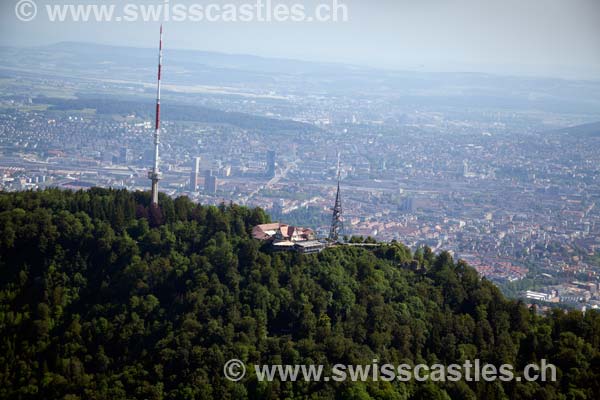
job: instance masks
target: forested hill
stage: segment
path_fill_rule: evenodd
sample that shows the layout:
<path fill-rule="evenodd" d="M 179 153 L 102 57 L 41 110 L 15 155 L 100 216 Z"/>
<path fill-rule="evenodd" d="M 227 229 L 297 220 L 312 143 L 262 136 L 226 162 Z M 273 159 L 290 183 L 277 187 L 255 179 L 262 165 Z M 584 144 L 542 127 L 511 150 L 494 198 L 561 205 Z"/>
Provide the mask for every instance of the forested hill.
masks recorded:
<path fill-rule="evenodd" d="M 480 280 L 473 269 L 444 253 L 435 257 L 428 249 L 414 254 L 397 242 L 374 249 L 341 247 L 327 250 L 320 254 L 270 253 L 250 237 L 251 226 L 269 220 L 262 210 L 234 206 L 211 207 L 195 205 L 186 198 L 172 200 L 162 196 L 160 213 L 148 209 L 149 193 L 94 189 L 75 193 L 55 190 L 40 192 L 0 193 L 0 398 L 5 399 L 384 399 L 596 399 L 600 390 L 600 318 L 598 313 L 560 312 L 542 318 L 515 301 L 507 301 L 493 284 Z M 391 363 L 453 363 L 476 358 L 496 364 L 513 363 L 517 371 L 527 363 L 545 358 L 559 367 L 558 383 L 515 382 L 477 383 L 460 381 L 440 384 L 409 382 L 337 383 L 333 382 L 259 383 L 251 373 L 238 384 L 224 379 L 223 364 L 232 357 L 259 364 L 371 364 L 374 358 Z"/>

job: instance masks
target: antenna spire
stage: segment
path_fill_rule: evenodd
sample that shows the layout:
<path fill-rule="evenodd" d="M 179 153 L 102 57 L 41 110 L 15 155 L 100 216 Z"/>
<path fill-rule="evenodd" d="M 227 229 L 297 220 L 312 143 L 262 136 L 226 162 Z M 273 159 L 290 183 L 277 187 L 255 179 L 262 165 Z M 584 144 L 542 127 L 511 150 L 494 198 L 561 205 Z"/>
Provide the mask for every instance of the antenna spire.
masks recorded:
<path fill-rule="evenodd" d="M 341 174 L 340 161 L 340 153 L 338 152 L 337 156 L 338 160 L 337 165 L 337 189 L 334 207 L 333 208 L 332 220 L 328 240 L 330 242 L 338 242 L 340 233 L 343 231 L 342 210 L 341 198 L 340 187 Z"/>
<path fill-rule="evenodd" d="M 154 162 L 152 170 L 148 172 L 148 177 L 152 183 L 151 193 L 152 193 L 152 206 L 158 206 L 158 183 L 161 177 L 159 169 L 159 155 L 160 133 L 160 108 L 161 86 L 162 60 L 162 49 L 163 27 L 161 23 L 160 30 L 159 50 L 158 63 L 157 90 L 155 123 L 154 144 Z"/>

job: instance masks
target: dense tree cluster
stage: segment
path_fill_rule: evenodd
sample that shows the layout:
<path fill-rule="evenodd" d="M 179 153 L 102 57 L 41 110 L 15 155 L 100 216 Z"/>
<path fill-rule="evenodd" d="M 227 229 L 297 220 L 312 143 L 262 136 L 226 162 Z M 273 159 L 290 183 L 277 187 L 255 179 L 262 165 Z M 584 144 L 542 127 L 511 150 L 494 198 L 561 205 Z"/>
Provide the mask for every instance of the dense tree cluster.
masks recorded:
<path fill-rule="evenodd" d="M 492 283 L 480 279 L 473 269 L 445 253 L 435 256 L 428 248 L 413 253 L 398 242 L 375 247 L 339 246 L 315 255 L 272 253 L 250 237 L 252 226 L 269 221 L 264 211 L 231 205 L 218 207 L 197 205 L 185 198 L 171 199 L 161 196 L 161 209 L 150 208 L 148 193 L 96 189 L 74 192 L 54 190 L 0 194 L 0 398 L 21 399 L 335 399 L 595 399 L 600 391 L 600 314 L 559 311 L 543 318 L 519 303 L 507 300 Z M 528 363 L 545 358 L 558 365 L 558 382 L 450 382 L 433 384 L 429 382 L 259 382 L 251 370 L 240 384 L 226 381 L 221 368 L 229 358 L 239 358 L 251 364 L 371 364 L 375 357 L 382 363 L 452 363 L 477 358 L 494 364 L 513 363 L 517 371 Z"/>

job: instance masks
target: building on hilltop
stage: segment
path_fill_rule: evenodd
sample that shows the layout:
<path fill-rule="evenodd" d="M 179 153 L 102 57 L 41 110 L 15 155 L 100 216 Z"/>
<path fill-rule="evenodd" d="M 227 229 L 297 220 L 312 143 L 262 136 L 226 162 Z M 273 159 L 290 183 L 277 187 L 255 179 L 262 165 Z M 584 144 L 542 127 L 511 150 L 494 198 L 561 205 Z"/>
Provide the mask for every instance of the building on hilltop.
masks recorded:
<path fill-rule="evenodd" d="M 316 235 L 312 229 L 292 226 L 285 224 L 275 223 L 259 225 L 254 227 L 252 233 L 253 238 L 258 240 L 270 242 L 273 248 L 278 250 L 293 251 L 297 251 L 303 253 L 313 253 L 320 252 L 326 245 L 316 240 Z"/>
<path fill-rule="evenodd" d="M 254 238 L 260 240 L 283 241 L 289 241 L 293 242 L 311 240 L 315 240 L 316 237 L 312 229 L 292 226 L 286 224 L 276 223 L 269 224 L 254 226 L 252 234 Z"/>

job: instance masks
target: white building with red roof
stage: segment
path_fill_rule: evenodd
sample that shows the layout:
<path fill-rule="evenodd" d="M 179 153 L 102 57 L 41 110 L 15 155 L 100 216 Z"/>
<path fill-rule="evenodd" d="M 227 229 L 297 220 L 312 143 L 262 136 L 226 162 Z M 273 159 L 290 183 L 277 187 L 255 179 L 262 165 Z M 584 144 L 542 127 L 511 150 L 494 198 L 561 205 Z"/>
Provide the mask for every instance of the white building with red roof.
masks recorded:
<path fill-rule="evenodd" d="M 258 225 L 253 228 L 252 235 L 254 239 L 266 241 L 271 241 L 275 244 L 279 242 L 290 242 L 292 243 L 306 241 L 315 240 L 316 236 L 313 230 L 308 228 L 297 227 L 285 224 L 277 223 Z"/>

